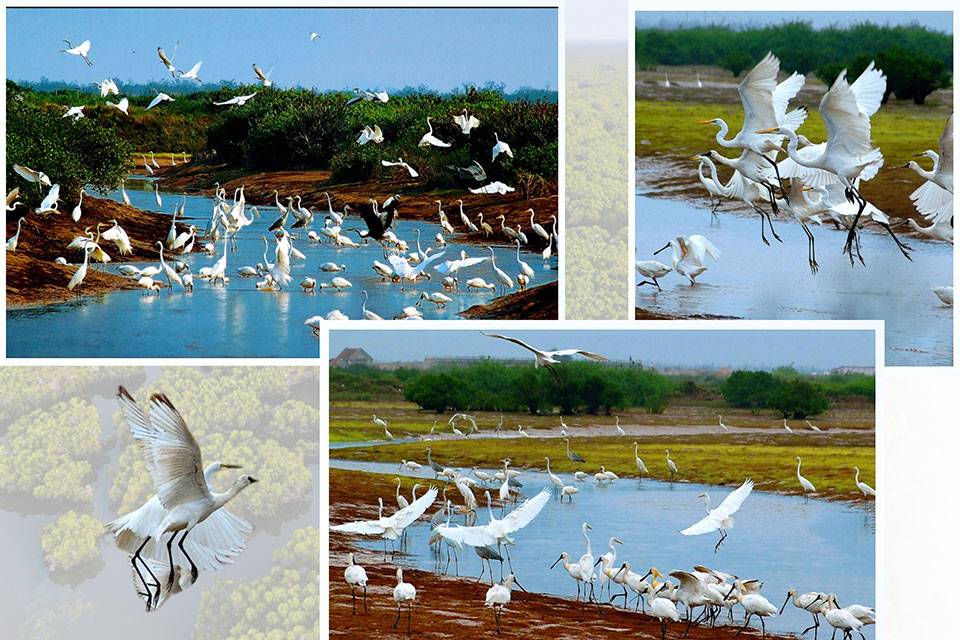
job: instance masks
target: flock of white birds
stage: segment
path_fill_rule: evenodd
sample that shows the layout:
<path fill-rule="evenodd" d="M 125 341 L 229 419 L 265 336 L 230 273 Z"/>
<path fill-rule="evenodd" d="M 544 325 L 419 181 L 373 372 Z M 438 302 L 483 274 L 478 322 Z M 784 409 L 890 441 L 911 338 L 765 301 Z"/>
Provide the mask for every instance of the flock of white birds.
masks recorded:
<path fill-rule="evenodd" d="M 261 277 L 255 288 L 264 291 L 279 291 L 291 283 L 291 263 L 307 257 L 293 245 L 303 231 L 311 243 L 331 242 L 338 251 L 344 248 L 359 249 L 374 240 L 382 247 L 385 263 L 374 259 L 370 265 L 375 275 L 403 286 L 429 278 L 428 265 L 441 277 L 443 291 L 422 292 L 415 305 L 407 306 L 386 318 L 422 321 L 421 304 L 427 301 L 442 309 L 460 289 L 460 273 L 490 260 L 492 283 L 475 270 L 466 281 L 466 289 L 504 294 L 515 288 L 522 290 L 535 278 L 536 271 L 520 257 L 520 250 L 530 241 L 521 226 L 507 227 L 505 215 L 499 216 L 499 230 L 484 220 L 480 211 L 474 221 L 464 212 L 462 199 L 458 199 L 460 221 L 444 212 L 441 200 L 437 200 L 439 229 L 432 247 L 422 248 L 418 229 L 415 250 L 412 241 L 399 238 L 391 228 L 401 196 L 395 195 L 380 203 L 371 197 L 358 213 L 367 230 L 344 229 L 343 223 L 351 210 L 349 204 L 335 212 L 330 196 L 326 193 L 328 211 L 319 232 L 307 229 L 315 217 L 298 196 L 288 196 L 286 206 L 280 203 L 279 191 L 275 191 L 275 205 L 281 216 L 269 229 L 276 235 L 273 247 L 264 235 L 263 261 L 254 266 L 242 266 L 235 271 L 239 277 Z M 175 220 L 184 213 L 187 195 L 174 211 L 167 237 L 156 240 L 160 263 L 142 268 L 131 265 L 119 265 L 120 275 L 136 279 L 145 293 L 177 288 L 192 293 L 195 279 L 226 286 L 228 248 L 237 248 L 237 235 L 261 214 L 254 206 L 248 218 L 243 186 L 234 192 L 232 203 L 218 182 L 214 190 L 214 206 L 207 225 L 202 230 L 193 225 L 178 234 Z M 103 264 L 113 260 L 100 243 L 101 239 L 113 242 L 121 256 L 133 252 L 128 234 L 114 219 L 111 227 L 98 222 L 96 232 L 89 226 L 66 247 L 81 253 L 84 258 L 66 286 L 80 298 L 91 260 Z M 445 235 L 459 233 L 481 233 L 492 240 L 500 233 L 516 250 L 516 274 L 498 267 L 492 246 L 489 256 L 468 257 L 464 250 L 459 257 L 435 264 L 444 255 Z M 51 188 L 35 215 L 59 213 L 60 189 L 44 172 L 17 165 L 13 169 L 27 181 Z M 541 254 L 545 270 L 559 241 L 556 216 L 551 214 L 552 225 L 536 223 L 534 209 L 529 209 L 531 234 L 546 245 Z M 185 262 L 164 260 L 163 252 L 188 254 L 197 249 L 214 256 L 222 238 L 224 252 L 213 264 L 193 274 Z M 340 274 L 326 283 L 305 276 L 299 284 L 303 293 L 314 294 L 317 288 L 344 291 L 354 284 Z M 179 70 L 169 56 L 158 46 L 158 56 L 173 78 L 197 80 L 202 60 L 188 71 Z M 311 316 L 303 322 L 318 335 L 324 320 L 350 320 L 339 308 L 324 315 Z M 465 137 L 480 124 L 465 108 L 451 118 Z M 389 102 L 388 92 L 354 89 L 356 96 L 345 103 L 345 107 L 360 101 Z M 356 141 L 359 145 L 384 142 L 380 126 L 366 126 Z M 434 136 L 431 117 L 427 117 L 428 130 L 417 146 L 448 148 L 451 144 Z M 510 145 L 494 132 L 491 163 L 503 156 L 514 157 Z M 504 194 L 516 190 L 498 181 L 468 190 L 475 194 Z M 479 183 L 487 178 L 483 167 L 476 160 L 469 168 L 452 168 Z M 103 97 L 120 94 L 116 83 L 110 78 L 97 84 Z M 255 97 L 257 92 L 213 104 L 240 108 Z M 63 52 L 81 56 L 89 64 L 90 40 Z M 420 173 L 400 157 L 397 162 L 382 161 L 384 166 L 399 166 L 415 179 Z M 366 306 L 367 292 L 363 291 L 362 320 L 386 319 Z M 150 161 L 142 154 L 144 168 L 151 176 L 160 167 L 152 151 Z M 320 273 L 345 271 L 345 265 L 329 262 L 319 265 Z M 265 89 L 274 84 L 255 63 L 252 70 Z M 147 110 L 174 98 L 157 91 Z M 7 251 L 15 251 L 19 242 L 21 218 L 15 235 L 7 241 Z M 65 106 L 65 116 L 83 118 L 83 107 Z M 7 194 L 7 211 L 16 210 L 18 189 Z M 128 101 L 125 97 L 118 103 L 106 102 L 127 115 Z M 82 194 L 71 215 L 76 223 L 81 219 Z M 126 206 L 131 204 L 122 182 L 119 196 Z M 163 204 L 156 184 L 157 211 Z M 359 234 L 356 242 L 345 234 L 351 231 Z M 71 264 L 66 258 L 58 257 L 56 263 Z M 289 231 L 285 228 L 290 217 L 294 218 Z M 320 37 L 311 31 L 311 42 Z"/>
<path fill-rule="evenodd" d="M 331 531 L 376 536 L 393 543 L 404 540 L 406 529 L 416 524 L 440 495 L 442 504 L 430 519 L 430 546 L 436 545 L 438 562 L 445 551 L 448 570 L 452 553 L 459 574 L 459 552 L 470 546 L 481 560 L 481 579 L 484 573 L 484 561 L 489 565 L 491 586 L 483 604 L 494 608 L 496 630 L 500 634 L 500 614 L 511 599 L 511 586 L 518 583 L 508 549 L 518 532 L 534 520 L 548 503 L 552 492 L 562 502 L 580 492 L 576 485 L 591 478 L 587 473 L 577 470 L 572 485 L 550 470 L 550 457 L 545 458 L 547 473 L 553 488 L 545 488 L 505 515 L 502 510 L 520 497 L 522 472 L 510 467 L 510 459 L 503 459 L 503 468 L 494 473 L 472 468 L 473 478 L 462 470 L 435 460 L 429 445 L 426 449 L 426 464 L 445 485 L 441 496 L 435 486 L 418 498 L 419 483 L 413 486 L 411 502 L 401 493 L 402 481 L 398 476 L 395 497 L 399 510 L 386 517 L 383 497 L 379 499 L 379 517 L 332 526 Z M 587 551 L 575 562 L 569 552 L 562 552 L 551 568 L 560 563 L 576 584 L 581 610 L 592 601 L 602 613 L 600 597 L 604 588 L 624 590 L 608 598 L 610 603 L 623 596 L 623 607 L 628 608 L 629 591 L 637 598 L 635 609 L 649 605 L 651 616 L 659 621 L 663 638 L 669 622 L 681 622 L 678 604 L 685 606 L 686 634 L 693 624 L 715 625 L 724 609 L 733 624 L 733 607 L 742 606 L 745 614 L 742 632 L 756 616 L 765 636 L 765 618 L 778 615 L 792 598 L 794 606 L 812 614 L 814 624 L 802 633 L 818 628 L 822 617 L 846 639 L 866 625 L 875 624 L 875 610 L 857 604 L 841 608 L 835 594 L 822 592 L 799 593 L 792 588 L 780 611 L 760 593 L 763 582 L 697 566 L 691 571 L 670 571 L 668 580 L 653 566 L 644 576 L 632 571 L 630 562 L 618 560 L 616 544 L 624 544 L 614 536 L 609 542 L 610 552 L 595 558 L 588 532 L 590 525 L 584 521 L 581 528 Z M 749 496 L 755 484 L 749 478 L 711 510 L 709 495 L 704 493 L 706 516 L 678 533 L 685 535 L 700 535 L 720 531 L 717 550 L 734 524 L 734 515 Z M 358 590 L 362 591 L 364 613 L 367 609 L 367 574 L 350 553 L 343 577 L 352 591 L 354 615 Z M 393 597 L 397 608 L 396 628 L 403 606 L 407 607 L 409 634 L 416 587 L 404 581 L 399 568 Z M 491 491 L 485 489 L 488 523 L 477 525 L 479 505 L 474 491 L 490 483 L 499 483 L 500 518 L 494 514 Z M 458 412 L 448 422 L 455 437 L 465 438 L 480 431 L 474 417 Z M 604 484 L 621 479 L 602 465 L 593 482 Z M 633 442 L 639 482 L 650 473 L 637 452 L 639 443 Z M 680 470 L 667 449 L 665 467 L 672 481 Z M 860 481 L 858 467 L 854 482 L 865 498 L 877 495 L 871 487 Z M 798 455 L 797 476 L 805 495 L 816 490 L 800 473 L 801 460 Z M 401 460 L 400 468 L 420 473 L 424 466 L 414 460 Z M 566 438 L 566 455 L 577 465 L 587 462 L 571 449 Z M 491 561 L 501 562 L 501 583 L 494 583 Z M 387 421 L 374 415 L 373 422 L 390 434 Z M 447 495 L 448 490 L 461 496 L 463 505 L 456 505 Z M 510 565 L 510 573 L 503 579 L 503 559 Z M 471 427 L 458 431 L 457 422 L 469 423 Z M 452 519 L 463 516 L 464 525 L 452 524 Z M 502 418 L 491 435 L 499 434 L 503 424 Z M 617 421 L 616 432 L 626 435 Z M 808 422 L 813 431 L 821 430 Z M 720 417 L 720 427 L 727 430 Z"/>
<path fill-rule="evenodd" d="M 743 129 L 728 140 L 729 125 L 720 117 L 698 123 L 719 127 L 715 139 L 719 146 L 740 152 L 739 156 L 731 159 L 714 150 L 693 157 L 699 161 L 697 176 L 709 196 L 713 216 L 724 198 L 741 201 L 761 215 L 761 239 L 766 245 L 765 226 L 780 240 L 773 228 L 771 214 L 787 213 L 800 223 L 808 239 L 808 262 L 812 273 L 817 274 L 814 237 L 807 223 L 829 223 L 848 232 L 844 252 L 864 263 L 859 246 L 859 229 L 865 222 L 873 222 L 888 232 L 903 255 L 909 259 L 909 247 L 898 239 L 886 214 L 861 194 L 862 184 L 875 177 L 883 165 L 883 153 L 871 143 L 870 117 L 879 110 L 886 88 L 886 76 L 871 63 L 852 84 L 843 70 L 822 98 L 818 109 L 827 129 L 827 141 L 815 144 L 797 131 L 809 115 L 804 105 L 789 111 L 789 104 L 804 86 L 805 77 L 795 72 L 778 84 L 779 60 L 770 52 L 744 78 L 738 88 L 744 111 Z M 912 160 L 904 165 L 927 180 L 909 196 L 929 225 L 922 226 L 912 219 L 902 222 L 928 238 L 953 243 L 953 132 L 951 112 L 939 141 L 939 151 L 928 150 L 915 154 L 933 160 L 933 169 L 928 171 Z M 673 266 L 653 260 L 636 260 L 636 270 L 643 278 L 638 285 L 653 284 L 659 288 L 658 280 L 673 271 L 695 283 L 695 278 L 707 270 L 706 257 L 717 260 L 721 253 L 701 235 L 672 239 L 667 246 L 673 248 Z M 952 287 L 932 287 L 945 304 L 952 304 Z M 726 184 L 718 176 L 717 163 L 734 171 Z M 782 185 L 789 178 L 789 193 Z M 786 158 L 778 162 L 779 154 L 786 153 Z"/>

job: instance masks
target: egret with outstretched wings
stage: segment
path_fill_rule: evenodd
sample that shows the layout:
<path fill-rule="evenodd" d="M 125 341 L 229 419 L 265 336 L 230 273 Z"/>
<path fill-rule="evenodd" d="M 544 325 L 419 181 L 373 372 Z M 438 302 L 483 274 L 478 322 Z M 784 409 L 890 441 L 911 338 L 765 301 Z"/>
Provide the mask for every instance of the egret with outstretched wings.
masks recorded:
<path fill-rule="evenodd" d="M 709 494 L 703 493 L 698 496 L 704 498 L 706 503 L 707 516 L 688 528 L 681 531 L 682 535 L 700 535 L 720 529 L 721 537 L 715 548 L 715 553 L 727 536 L 726 530 L 734 526 L 733 514 L 737 512 L 752 490 L 754 485 L 753 481 L 748 478 L 738 489 L 728 495 L 719 506 L 711 511 Z"/>

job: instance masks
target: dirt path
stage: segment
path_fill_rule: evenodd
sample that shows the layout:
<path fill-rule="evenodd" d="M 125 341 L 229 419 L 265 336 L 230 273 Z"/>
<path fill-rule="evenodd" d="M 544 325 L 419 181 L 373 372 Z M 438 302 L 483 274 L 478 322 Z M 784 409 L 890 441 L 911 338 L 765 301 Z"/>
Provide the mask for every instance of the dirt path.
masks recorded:
<path fill-rule="evenodd" d="M 548 284 L 530 288 L 498 298 L 486 305 L 476 305 L 461 312 L 457 315 L 470 319 L 558 319 L 558 286 L 556 281 Z"/>
<path fill-rule="evenodd" d="M 364 640 L 371 638 L 406 637 L 407 616 L 404 609 L 397 631 L 391 628 L 398 613 L 391 594 L 396 583 L 396 566 L 377 552 L 356 549 L 351 542 L 356 536 L 330 532 L 329 606 L 330 637 Z M 595 606 L 583 610 L 571 599 L 524 592 L 514 588 L 511 601 L 501 615 L 501 638 L 548 638 L 558 640 L 596 639 L 604 640 L 628 636 L 644 640 L 660 640 L 660 624 L 649 616 L 604 605 L 600 615 Z M 474 575 L 459 578 L 410 569 L 404 569 L 404 581 L 416 586 L 417 597 L 412 616 L 412 638 L 498 637 L 495 631 L 493 611 L 483 605 L 489 582 L 475 582 L 479 561 L 470 554 L 461 569 Z M 376 516 L 376 499 L 390 492 L 390 486 L 377 475 L 331 469 L 330 474 L 330 523 L 337 524 L 349 520 Z M 367 599 L 368 613 L 363 614 L 362 598 L 358 598 L 358 615 L 352 613 L 351 593 L 343 578 L 347 555 L 352 550 L 356 555 L 355 561 L 365 568 L 368 578 Z M 697 640 L 734 638 L 739 627 L 718 627 L 714 629 L 693 627 L 688 637 Z M 683 624 L 670 623 L 667 638 L 679 638 L 683 632 Z M 756 635 L 752 629 L 739 636 L 749 638 Z M 793 637 L 767 634 L 772 639 Z"/>

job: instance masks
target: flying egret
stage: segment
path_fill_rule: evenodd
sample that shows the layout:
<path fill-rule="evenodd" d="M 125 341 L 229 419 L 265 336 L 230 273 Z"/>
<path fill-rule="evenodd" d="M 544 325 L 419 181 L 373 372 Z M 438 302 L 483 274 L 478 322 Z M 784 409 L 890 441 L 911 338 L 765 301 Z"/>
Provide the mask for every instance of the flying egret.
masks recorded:
<path fill-rule="evenodd" d="M 418 147 L 436 146 L 437 147 L 451 147 L 450 143 L 445 142 L 434 136 L 431 122 L 432 117 L 428 116 L 426 120 L 428 125 L 428 132 L 424 134 L 418 144 Z"/>
<path fill-rule="evenodd" d="M 198 576 L 198 567 L 184 548 L 184 539 L 200 523 L 206 520 L 243 490 L 259 480 L 249 475 L 239 476 L 227 491 L 222 493 L 211 492 L 200 471 L 202 465 L 200 448 L 179 413 L 164 394 L 151 395 L 149 421 L 123 386 L 118 388 L 118 399 L 124 416 L 138 445 L 148 471 L 157 487 L 159 501 L 168 512 L 156 529 L 145 538 L 134 554 L 134 559 L 138 559 L 150 539 L 158 542 L 167 531 L 172 534 L 166 545 L 168 554 L 170 573 L 168 587 L 172 586 L 174 575 L 172 546 L 178 532 L 183 531 L 178 546 L 191 567 L 191 582 L 195 582 Z M 160 583 L 154 575 L 155 602 L 160 596 Z"/>
<path fill-rule="evenodd" d="M 379 500 L 381 506 L 379 518 L 372 520 L 365 520 L 350 522 L 330 527 L 331 531 L 369 535 L 379 535 L 385 542 L 389 539 L 392 543 L 400 538 L 404 530 L 421 516 L 437 498 L 438 490 L 432 486 L 426 493 L 404 509 L 400 509 L 389 517 L 382 517 L 382 499 Z"/>
<path fill-rule="evenodd" d="M 88 66 L 93 66 L 93 64 L 88 57 L 88 54 L 91 47 L 91 43 L 90 40 L 85 40 L 79 46 L 74 47 L 70 41 L 64 39 L 63 42 L 67 43 L 68 47 L 67 49 L 60 50 L 60 52 L 65 52 L 74 55 L 80 56 L 85 61 Z"/>
<path fill-rule="evenodd" d="M 461 113 L 452 117 L 453 121 L 460 129 L 464 135 L 470 135 L 470 131 L 478 126 L 479 126 L 479 120 L 473 115 L 468 114 L 466 107 L 461 112 Z"/>
<path fill-rule="evenodd" d="M 225 101 L 221 102 L 214 102 L 213 104 L 216 106 L 220 106 L 233 105 L 242 106 L 248 101 L 252 99 L 258 92 L 254 92 L 254 93 L 247 95 L 236 96 Z"/>
<path fill-rule="evenodd" d="M 179 79 L 192 79 L 197 80 L 198 84 L 202 84 L 201 78 L 200 80 L 197 75 L 203 63 L 202 59 L 194 65 L 190 70 L 186 72 L 180 71 Z"/>
<path fill-rule="evenodd" d="M 176 101 L 172 97 L 165 93 L 157 91 L 156 88 L 152 90 L 157 94 L 153 100 L 148 104 L 147 110 L 148 110 L 159 104 L 164 101 Z M 172 153 L 171 155 L 171 161 L 173 158 Z"/>
<path fill-rule="evenodd" d="M 402 568 L 397 568 L 397 584 L 393 591 L 393 598 L 397 604 L 398 615 L 392 627 L 397 628 L 401 615 L 401 605 L 406 604 L 408 608 L 408 631 L 407 635 L 411 635 L 411 625 L 412 609 L 416 596 L 416 589 L 412 584 L 403 582 L 403 572 Z"/>
<path fill-rule="evenodd" d="M 492 157 L 491 162 L 495 161 L 496 159 L 501 153 L 513 158 L 514 156 L 509 144 L 499 139 L 497 132 L 494 132 L 495 144 L 492 148 Z"/>
<path fill-rule="evenodd" d="M 815 493 L 816 489 L 814 485 L 808 480 L 800 474 L 801 465 L 802 461 L 800 456 L 798 454 L 797 459 L 798 462 L 796 475 L 800 484 L 803 489 L 805 498 L 808 492 Z"/>
<path fill-rule="evenodd" d="M 266 76 L 255 62 L 252 66 L 254 72 L 260 82 L 262 83 L 263 87 L 268 88 L 272 86 L 273 82 L 269 79 L 270 71 Z"/>
<path fill-rule="evenodd" d="M 555 378 L 559 383 L 559 378 L 553 366 L 553 365 L 562 362 L 556 358 L 567 356 L 576 355 L 581 355 L 594 360 L 601 361 L 608 361 L 608 358 L 599 354 L 580 349 L 567 349 L 547 351 L 535 348 L 516 338 L 493 333 L 486 333 L 481 330 L 481 334 L 487 336 L 505 340 L 518 345 L 532 352 L 535 358 L 535 368 L 543 366 L 551 370 Z"/>
<path fill-rule="evenodd" d="M 389 96 L 386 91 L 372 92 L 364 90 L 363 91 L 358 88 L 353 88 L 356 96 L 345 103 L 344 107 L 345 107 L 360 101 L 364 101 L 371 102 L 375 101 L 384 103 L 389 101 Z"/>
<path fill-rule="evenodd" d="M 859 477 L 860 471 L 857 465 L 854 468 L 856 472 L 855 479 L 855 483 L 857 487 L 863 494 L 865 503 L 866 503 L 868 496 L 872 496 L 876 497 L 876 493 L 875 490 L 865 483 L 860 481 L 859 482 Z"/>
<path fill-rule="evenodd" d="M 128 113 L 129 102 L 128 98 L 124 97 L 117 103 L 110 101 L 106 101 L 106 105 L 113 107 L 120 111 L 126 115 L 130 115 Z"/>
<path fill-rule="evenodd" d="M 403 158 L 398 158 L 397 162 L 393 162 L 386 160 L 381 160 L 382 166 L 388 167 L 395 166 L 399 166 L 405 169 L 408 173 L 411 178 L 415 178 L 419 177 L 419 173 L 410 165 L 403 160 Z"/>
<path fill-rule="evenodd" d="M 162 63 L 171 74 L 172 77 L 176 78 L 176 68 L 173 63 L 173 59 L 175 58 L 179 44 L 178 40 L 175 44 L 174 53 L 170 58 L 167 57 L 162 47 L 158 47 L 157 50 L 158 55 Z"/>
<path fill-rule="evenodd" d="M 194 528 L 190 539 L 184 543 L 187 552 L 201 570 L 218 570 L 232 562 L 232 558 L 244 549 L 246 536 L 253 531 L 252 525 L 222 507 Z M 143 539 L 151 534 L 168 513 L 161 503 L 159 497 L 155 494 L 137 509 L 106 524 L 106 529 L 113 535 L 117 546 L 132 555 Z M 214 474 L 225 469 L 236 469 L 240 466 L 217 461 L 209 464 L 204 471 L 203 475 L 209 491 L 213 492 L 211 481 Z M 162 546 L 152 542 L 141 552 L 141 563 L 146 558 L 147 562 L 161 559 Z M 149 589 L 138 566 L 134 562 L 132 566 L 144 589 Z M 156 575 L 157 564 L 150 563 L 150 567 Z"/>
<path fill-rule="evenodd" d="M 698 496 L 705 499 L 705 508 L 708 514 L 703 519 L 680 532 L 684 535 L 699 535 L 720 529 L 721 537 L 715 547 L 715 554 L 726 537 L 726 530 L 734 526 L 733 514 L 737 512 L 752 490 L 754 483 L 748 477 L 740 487 L 731 493 L 714 509 L 710 510 L 710 499 L 708 494 L 703 493 Z"/>

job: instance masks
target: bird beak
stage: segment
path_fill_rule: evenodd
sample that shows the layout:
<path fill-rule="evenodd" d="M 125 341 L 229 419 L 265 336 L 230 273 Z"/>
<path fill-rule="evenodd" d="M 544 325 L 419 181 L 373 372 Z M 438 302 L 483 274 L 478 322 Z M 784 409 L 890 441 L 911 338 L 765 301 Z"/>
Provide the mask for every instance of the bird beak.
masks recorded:
<path fill-rule="evenodd" d="M 551 569 L 555 567 L 557 563 L 559 563 L 562 558 L 562 554 L 550 567 Z"/>
<path fill-rule="evenodd" d="M 622 545 L 623 544 L 621 540 L 615 538 L 614 541 L 615 542 Z"/>
<path fill-rule="evenodd" d="M 917 153 L 919 154 L 914 154 L 913 157 L 923 157 L 927 154 L 923 153 Z"/>
<path fill-rule="evenodd" d="M 622 573 L 625 567 L 623 564 L 614 576 L 614 578 L 615 578 L 621 574 L 619 573 Z"/>
<path fill-rule="evenodd" d="M 790 598 L 790 594 L 788 593 L 783 605 L 780 610 L 778 615 L 782 615 L 783 612 Z"/>
<path fill-rule="evenodd" d="M 814 187 L 810 186 L 805 186 L 800 190 L 805 191 L 809 191 L 814 190 Z"/>
<path fill-rule="evenodd" d="M 729 597 L 734 590 L 735 589 L 735 585 L 733 585 L 728 592 L 724 597 L 725 600 Z"/>
<path fill-rule="evenodd" d="M 653 255 L 656 255 L 663 251 L 669 247 L 669 243 L 668 242 L 665 246 L 658 250 L 653 253 Z"/>
<path fill-rule="evenodd" d="M 592 527 L 588 524 L 587 523 L 586 528 L 592 530 Z"/>
<path fill-rule="evenodd" d="M 522 586 L 516 578 L 516 576 L 514 576 L 514 581 L 513 579 L 514 584 L 521 589 L 524 593 L 528 593 L 526 589 Z"/>
<path fill-rule="evenodd" d="M 235 464 L 221 463 L 221 468 L 230 469 L 238 469 L 243 467 L 240 465 Z"/>
<path fill-rule="evenodd" d="M 596 567 L 601 562 L 603 558 L 601 557 L 595 562 L 593 566 Z"/>
<path fill-rule="evenodd" d="M 769 134 L 774 133 L 778 130 L 775 126 L 774 128 L 771 128 L 759 130 L 755 133 L 762 134 Z"/>
<path fill-rule="evenodd" d="M 703 121 L 698 121 L 697 124 L 705 125 L 706 124 L 712 124 L 715 122 L 712 120 L 707 120 Z"/>
<path fill-rule="evenodd" d="M 250 478 L 250 482 L 252 483 L 256 483 L 259 482 L 259 479 L 251 476 Z"/>
<path fill-rule="evenodd" d="M 648 577 L 653 573 L 653 571 L 649 571 L 643 576 L 642 580 L 644 580 Z"/>

